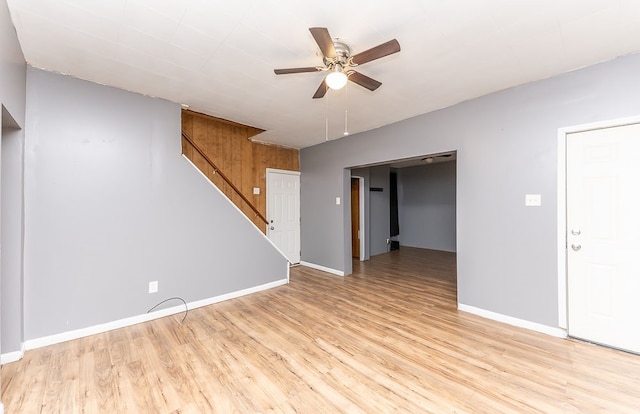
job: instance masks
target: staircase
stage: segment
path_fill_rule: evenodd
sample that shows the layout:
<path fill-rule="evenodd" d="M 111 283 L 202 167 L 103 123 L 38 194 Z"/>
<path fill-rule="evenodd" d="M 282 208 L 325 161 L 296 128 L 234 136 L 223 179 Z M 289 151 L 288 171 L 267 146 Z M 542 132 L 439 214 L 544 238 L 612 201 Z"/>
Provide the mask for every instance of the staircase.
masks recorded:
<path fill-rule="evenodd" d="M 299 150 L 253 142 L 250 138 L 264 131 L 259 129 L 188 110 L 183 110 L 182 115 L 182 153 L 247 216 L 262 232 L 266 234 L 266 169 L 270 168 L 294 171 L 299 171 Z M 256 187 L 260 194 L 253 194 Z"/>

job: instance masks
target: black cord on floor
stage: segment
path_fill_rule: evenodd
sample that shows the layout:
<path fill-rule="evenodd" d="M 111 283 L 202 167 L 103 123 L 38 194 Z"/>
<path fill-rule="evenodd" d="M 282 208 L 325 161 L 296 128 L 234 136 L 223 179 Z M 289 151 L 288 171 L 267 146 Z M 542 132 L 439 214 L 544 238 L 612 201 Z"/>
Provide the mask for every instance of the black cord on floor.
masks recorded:
<path fill-rule="evenodd" d="M 149 313 L 162 304 L 171 300 L 179 300 L 183 302 L 185 307 L 185 313 L 183 318 L 180 323 L 183 323 L 187 316 L 189 310 L 187 304 L 185 300 L 179 297 L 173 297 L 162 301 L 157 304 L 147 311 L 147 313 Z"/>

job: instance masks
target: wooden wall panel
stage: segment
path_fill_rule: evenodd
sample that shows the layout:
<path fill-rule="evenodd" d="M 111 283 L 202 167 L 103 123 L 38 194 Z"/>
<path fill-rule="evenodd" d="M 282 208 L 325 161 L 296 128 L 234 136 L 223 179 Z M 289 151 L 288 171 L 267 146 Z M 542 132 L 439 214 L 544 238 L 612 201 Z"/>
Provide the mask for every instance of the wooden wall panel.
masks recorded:
<path fill-rule="evenodd" d="M 262 130 L 190 111 L 184 110 L 182 114 L 182 129 L 206 154 L 256 208 L 266 218 L 266 169 L 270 168 L 294 171 L 299 171 L 299 150 L 252 142 L 251 137 L 263 131 Z M 216 174 L 203 157 L 195 151 L 187 141 L 182 139 L 183 154 L 193 162 L 261 231 L 266 232 L 266 225 L 220 176 Z M 253 187 L 259 187 L 260 195 L 253 195 Z"/>

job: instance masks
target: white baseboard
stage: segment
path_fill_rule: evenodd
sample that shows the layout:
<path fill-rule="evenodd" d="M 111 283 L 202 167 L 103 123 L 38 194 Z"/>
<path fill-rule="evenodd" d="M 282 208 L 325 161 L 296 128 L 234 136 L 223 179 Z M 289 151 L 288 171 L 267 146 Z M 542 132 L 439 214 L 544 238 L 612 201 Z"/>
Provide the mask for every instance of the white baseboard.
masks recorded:
<path fill-rule="evenodd" d="M 180 313 L 185 311 L 184 303 L 180 305 L 155 311 L 148 313 L 89 327 L 38 338 L 25 341 L 25 349 L 28 350 L 42 347 L 88 336 L 145 322 L 167 316 Z M 206 299 L 188 303 L 187 306 L 189 310 L 205 306 L 280 286 L 288 283 L 287 279 L 283 279 L 277 281 L 246 289 Z"/>
<path fill-rule="evenodd" d="M 300 264 L 301 265 L 332 274 L 339 276 L 344 276 L 344 272 L 334 269 L 315 264 L 303 261 L 301 261 Z"/>
<path fill-rule="evenodd" d="M 0 414 L 4 414 L 4 407 L 3 403 L 0 402 Z"/>
<path fill-rule="evenodd" d="M 23 343 L 20 350 L 18 351 L 10 352 L 0 355 L 0 365 L 2 365 L 20 360 L 24 355 L 25 348 L 25 344 Z"/>
<path fill-rule="evenodd" d="M 458 308 L 459 310 L 474 314 L 485 318 L 505 323 L 511 325 L 527 329 L 560 338 L 566 338 L 567 334 L 565 330 L 560 328 L 552 327 L 505 315 L 466 305 L 459 303 Z"/>

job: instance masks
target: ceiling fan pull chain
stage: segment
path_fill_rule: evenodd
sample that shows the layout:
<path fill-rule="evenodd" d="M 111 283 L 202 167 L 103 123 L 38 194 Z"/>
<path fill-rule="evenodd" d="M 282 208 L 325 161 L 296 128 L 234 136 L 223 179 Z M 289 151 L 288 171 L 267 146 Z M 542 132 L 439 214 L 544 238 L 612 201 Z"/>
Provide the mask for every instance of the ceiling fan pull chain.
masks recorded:
<path fill-rule="evenodd" d="M 345 117 L 344 121 L 345 127 L 343 135 L 345 136 L 349 135 L 348 128 L 348 85 L 346 85 L 345 88 Z"/>
<path fill-rule="evenodd" d="M 327 98 L 325 102 L 325 141 L 328 141 L 329 121 L 328 123 L 328 110 L 329 98 L 327 95 Z"/>
<path fill-rule="evenodd" d="M 346 108 L 345 110 L 345 129 L 343 135 L 345 136 L 349 135 L 348 128 L 348 112 Z"/>

